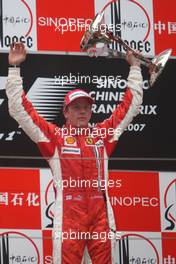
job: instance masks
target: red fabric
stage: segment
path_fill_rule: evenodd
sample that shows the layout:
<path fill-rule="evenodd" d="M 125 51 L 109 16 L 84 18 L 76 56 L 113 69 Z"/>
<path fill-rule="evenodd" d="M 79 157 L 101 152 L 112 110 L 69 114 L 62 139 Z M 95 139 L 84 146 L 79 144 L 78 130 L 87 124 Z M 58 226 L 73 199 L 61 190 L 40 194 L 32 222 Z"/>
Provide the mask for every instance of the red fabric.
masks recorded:
<path fill-rule="evenodd" d="M 103 195 L 98 192 L 94 194 L 89 194 L 85 192 L 81 193 L 77 191 L 75 194 L 71 193 L 72 197 L 72 200 L 66 200 L 68 195 L 64 195 L 64 206 L 63 227 L 63 231 L 69 234 L 71 229 L 70 238 L 75 238 L 74 234 L 78 234 L 77 237 L 79 239 L 64 239 L 62 246 L 62 263 L 74 263 L 81 264 L 83 255 L 86 244 L 93 264 L 111 264 L 111 243 L 108 237 L 109 229 L 106 210 L 106 206 Z M 92 237 L 86 236 L 86 234 L 91 234 L 89 235 L 95 238 L 95 233 L 100 239 L 90 239 Z M 89 239 L 82 239 L 81 239 L 85 237 Z"/>
<path fill-rule="evenodd" d="M 72 231 L 79 232 L 97 232 L 99 233 L 104 232 L 108 235 L 109 227 L 107 217 L 107 212 L 106 203 L 104 198 L 105 186 L 101 186 L 103 190 L 99 190 L 98 187 L 93 185 L 94 181 L 98 182 L 104 180 L 104 151 L 106 150 L 107 155 L 110 155 L 116 144 L 108 142 L 111 137 L 102 138 L 98 136 L 94 138 L 89 138 L 87 134 L 71 136 L 69 133 L 68 136 L 63 136 L 58 133 L 58 128 L 48 123 L 36 113 L 32 106 L 24 96 L 23 98 L 23 106 L 34 122 L 49 140 L 49 142 L 38 142 L 38 145 L 42 154 L 51 158 L 56 151 L 60 160 L 61 170 L 61 178 L 63 181 L 67 180 L 68 186 L 64 188 L 62 193 L 63 201 L 63 219 L 62 232 L 68 232 Z M 76 240 L 67 239 L 62 242 L 62 263 L 66 264 L 81 263 L 82 258 L 84 251 L 85 245 L 87 246 L 93 263 L 97 264 L 102 263 L 107 264 L 111 264 L 111 242 L 108 238 L 104 243 L 99 239 L 74 239 Z M 125 94 L 123 102 L 119 105 L 110 118 L 101 123 L 97 124 L 97 128 L 117 128 L 118 126 L 125 117 L 131 105 L 133 96 L 129 88 Z M 52 161 L 51 169 L 53 173 L 57 167 L 58 160 L 55 157 Z M 85 185 L 78 186 L 81 180 L 89 180 L 88 182 L 90 186 Z M 70 182 L 76 182 L 76 186 L 72 187 Z"/>

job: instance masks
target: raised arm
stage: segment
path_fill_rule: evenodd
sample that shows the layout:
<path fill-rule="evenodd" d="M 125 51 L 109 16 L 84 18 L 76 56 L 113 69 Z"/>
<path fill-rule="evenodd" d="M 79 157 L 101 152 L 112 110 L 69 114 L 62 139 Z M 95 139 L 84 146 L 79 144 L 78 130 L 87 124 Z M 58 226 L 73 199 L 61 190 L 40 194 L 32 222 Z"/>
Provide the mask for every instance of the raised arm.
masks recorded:
<path fill-rule="evenodd" d="M 107 139 L 109 142 L 117 141 L 125 129 L 131 122 L 134 117 L 139 113 L 139 108 L 142 103 L 143 96 L 142 83 L 142 77 L 140 65 L 140 61 L 135 57 L 133 56 L 131 52 L 127 52 L 127 60 L 130 65 L 130 71 L 128 77 L 128 83 L 126 91 L 122 102 L 118 105 L 116 109 L 108 119 L 104 120 L 104 122 L 96 124 L 98 128 L 104 128 L 106 129 Z M 108 135 L 108 129 L 112 127 L 115 132 L 113 136 L 111 131 L 111 135 Z"/>
<path fill-rule="evenodd" d="M 15 66 L 19 66 L 26 58 L 26 49 L 22 43 L 14 43 L 10 48 L 8 60 L 10 65 L 13 65 L 9 69 L 9 71 L 6 86 L 6 92 L 8 99 L 9 112 L 12 117 L 16 120 L 25 132 L 35 143 L 42 142 L 49 142 L 54 130 L 54 126 L 45 121 L 42 117 L 40 117 L 26 97 L 23 88 L 23 84 L 22 79 L 20 75 L 20 68 Z"/>

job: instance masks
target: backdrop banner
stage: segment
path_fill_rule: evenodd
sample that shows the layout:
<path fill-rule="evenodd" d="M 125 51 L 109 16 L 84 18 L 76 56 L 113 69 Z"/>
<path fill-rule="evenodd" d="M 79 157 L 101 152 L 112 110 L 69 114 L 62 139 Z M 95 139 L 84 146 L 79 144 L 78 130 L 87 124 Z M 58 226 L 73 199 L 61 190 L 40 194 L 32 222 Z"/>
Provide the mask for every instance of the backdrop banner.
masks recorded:
<path fill-rule="evenodd" d="M 175 201 L 173 198 L 176 194 L 175 188 L 176 176 L 176 172 L 153 172 L 109 171 L 109 180 L 122 184 L 108 185 L 110 201 L 112 205 L 114 212 L 117 229 L 116 238 L 117 238 L 115 262 L 121 264 L 130 264 L 141 263 L 160 264 L 175 263 L 176 259 L 175 242 L 176 244 L 175 205 Z M 17 263 L 52 264 L 52 234 L 54 211 L 54 205 L 55 195 L 53 181 L 50 169 L 38 169 L 0 168 L 1 181 L 0 190 L 0 258 L 3 263 Z M 62 238 L 67 240 L 67 236 L 75 235 L 64 232 Z M 103 242 L 106 238 L 103 231 L 100 238 Z"/>
<path fill-rule="evenodd" d="M 96 101 L 93 109 L 92 124 L 108 118 L 117 105 L 122 101 L 126 86 L 129 67 L 125 60 L 117 59 L 108 59 L 103 57 L 97 58 L 91 58 L 83 56 L 48 55 L 40 54 L 36 55 L 28 54 L 26 62 L 21 67 L 24 85 L 24 90 L 38 112 L 41 115 L 50 122 L 57 122 L 60 127 L 63 123 L 62 105 L 65 94 L 72 89 L 79 87 L 87 90 Z M 176 75 L 171 74 L 176 71 L 176 60 L 170 60 L 163 72 L 153 87 L 149 89 L 148 82 L 149 73 L 146 67 L 142 68 L 144 79 L 143 83 L 144 99 L 139 114 L 128 127 L 121 137 L 114 150 L 110 164 L 110 169 L 132 169 L 173 170 L 176 166 L 174 161 L 159 162 L 160 158 L 176 158 L 176 140 L 175 138 L 176 130 L 174 119 L 176 91 L 174 85 L 176 82 Z M 0 67 L 0 156 L 23 156 L 39 157 L 40 154 L 37 148 L 25 134 L 14 120 L 9 116 L 8 109 L 8 104 L 4 89 L 6 80 L 8 64 L 7 63 L 7 54 L 1 54 Z M 34 160 L 23 160 L 23 166 L 46 166 L 46 162 Z M 15 160 L 10 158 L 5 162 L 2 158 L 1 161 L 4 165 L 11 166 L 22 165 Z M 126 158 L 116 162 L 114 158 Z"/>

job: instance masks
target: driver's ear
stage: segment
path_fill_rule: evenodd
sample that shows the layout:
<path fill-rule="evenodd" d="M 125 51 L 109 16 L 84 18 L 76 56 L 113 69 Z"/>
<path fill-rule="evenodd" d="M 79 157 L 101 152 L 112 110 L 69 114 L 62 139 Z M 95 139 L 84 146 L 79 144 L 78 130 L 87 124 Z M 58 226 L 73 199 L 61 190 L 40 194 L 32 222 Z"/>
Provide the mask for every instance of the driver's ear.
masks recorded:
<path fill-rule="evenodd" d="M 68 116 L 68 107 L 65 107 L 63 110 L 63 114 L 65 118 L 66 120 Z"/>

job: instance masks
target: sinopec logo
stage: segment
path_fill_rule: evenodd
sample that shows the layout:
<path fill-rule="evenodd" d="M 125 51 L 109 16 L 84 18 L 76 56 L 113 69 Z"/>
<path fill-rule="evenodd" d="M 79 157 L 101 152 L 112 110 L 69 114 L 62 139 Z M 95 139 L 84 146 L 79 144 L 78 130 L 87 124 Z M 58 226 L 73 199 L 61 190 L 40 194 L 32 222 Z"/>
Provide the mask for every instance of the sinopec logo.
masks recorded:
<path fill-rule="evenodd" d="M 108 27 L 109 30 L 112 31 L 114 36 L 117 35 L 121 37 L 132 49 L 140 51 L 140 52 L 148 54 L 153 53 L 154 49 L 152 24 L 153 22 L 153 1 L 149 0 L 145 3 L 146 2 L 141 3 L 141 1 L 128 0 L 121 0 L 107 1 L 103 0 L 100 2 L 99 0 L 95 0 L 95 8 L 97 13 L 104 8 L 105 15 L 104 18 L 104 22 Z M 115 50 L 117 49 L 124 52 L 124 48 L 120 45 L 114 42 L 111 46 Z"/>
<path fill-rule="evenodd" d="M 35 238 L 34 237 L 40 236 L 37 234 L 32 234 L 32 230 L 30 236 L 20 232 L 14 231 L 8 231 L 10 232 L 6 232 L 0 233 L 0 263 L 8 264 L 13 263 L 13 264 L 18 263 L 27 263 L 40 264 L 40 257 L 38 248 L 35 242 L 34 243 Z"/>
<path fill-rule="evenodd" d="M 34 44 L 34 25 L 33 20 L 34 22 L 33 13 L 35 12 L 32 12 L 31 5 L 33 8 L 34 4 L 34 1 L 30 1 L 30 5 L 29 6 L 29 1 L 19 0 L 9 1 L 11 0 L 0 0 L 0 11 L 1 9 L 0 16 L 0 46 L 5 49 L 9 47 L 13 42 L 20 42 L 24 43 L 27 48 L 29 49 L 33 48 Z"/>
<path fill-rule="evenodd" d="M 52 228 L 53 226 L 54 210 L 54 202 L 56 198 L 56 190 L 53 183 L 53 180 L 51 180 L 48 184 L 46 188 L 45 195 L 45 202 L 46 210 L 45 212 L 48 224 L 47 223 L 46 228 Z"/>
<path fill-rule="evenodd" d="M 173 179 L 168 185 L 165 191 L 164 198 L 165 217 L 165 218 L 167 222 L 166 227 L 165 225 L 165 230 L 175 230 L 176 224 L 176 203 L 175 199 L 176 195 L 176 179 Z"/>
<path fill-rule="evenodd" d="M 118 243 L 119 243 L 119 253 L 118 262 L 119 264 L 134 263 L 153 263 L 157 264 L 161 263 L 158 250 L 160 246 L 158 242 L 154 244 L 155 239 L 152 241 L 152 237 L 153 235 L 154 234 L 150 233 L 150 239 L 146 237 L 143 234 L 131 233 L 130 234 L 126 234 L 122 236 Z"/>

